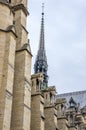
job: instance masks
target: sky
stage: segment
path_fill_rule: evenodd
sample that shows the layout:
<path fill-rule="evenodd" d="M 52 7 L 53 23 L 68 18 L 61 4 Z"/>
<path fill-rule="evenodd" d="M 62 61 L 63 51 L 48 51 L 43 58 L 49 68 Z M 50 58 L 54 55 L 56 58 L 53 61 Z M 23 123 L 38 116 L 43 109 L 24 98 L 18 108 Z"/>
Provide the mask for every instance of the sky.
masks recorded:
<path fill-rule="evenodd" d="M 45 4 L 45 17 L 44 15 L 45 22 L 45 44 L 47 57 L 48 63 L 49 86 L 51 86 L 55 85 L 57 90 L 57 93 L 64 93 L 76 91 L 86 90 L 86 0 L 29 0 L 28 5 L 29 12 L 30 14 L 28 18 L 28 22 L 27 27 L 29 32 L 29 36 L 31 48 L 33 56 L 32 61 L 32 73 L 34 73 L 33 68 L 39 44 L 40 33 L 41 17 L 41 10 L 42 2 L 46 3 Z"/>

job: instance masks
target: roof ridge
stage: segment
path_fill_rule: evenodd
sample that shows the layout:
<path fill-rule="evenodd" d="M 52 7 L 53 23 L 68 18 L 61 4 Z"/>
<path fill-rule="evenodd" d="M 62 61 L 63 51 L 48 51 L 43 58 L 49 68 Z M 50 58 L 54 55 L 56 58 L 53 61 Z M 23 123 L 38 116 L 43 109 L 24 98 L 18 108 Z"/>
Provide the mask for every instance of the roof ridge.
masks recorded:
<path fill-rule="evenodd" d="M 86 93 L 86 90 L 81 90 L 83 91 L 78 91 L 65 93 L 59 94 L 56 96 L 61 95 L 69 95 L 72 94 L 70 95 L 75 94 L 81 94 L 79 93 L 83 94 L 81 93 Z"/>

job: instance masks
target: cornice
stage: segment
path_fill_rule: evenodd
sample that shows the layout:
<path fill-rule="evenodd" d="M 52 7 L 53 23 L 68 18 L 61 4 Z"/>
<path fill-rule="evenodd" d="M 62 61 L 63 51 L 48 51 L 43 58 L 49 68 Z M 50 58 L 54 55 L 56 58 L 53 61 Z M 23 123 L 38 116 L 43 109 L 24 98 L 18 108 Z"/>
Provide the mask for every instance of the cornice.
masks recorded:
<path fill-rule="evenodd" d="M 41 92 L 37 92 L 37 93 L 31 95 L 32 97 L 40 95 L 41 96 L 44 98 L 43 94 Z"/>
<path fill-rule="evenodd" d="M 13 11 L 16 11 L 22 9 L 26 16 L 30 14 L 29 13 L 26 7 L 22 4 L 19 4 L 11 7 Z"/>
<path fill-rule="evenodd" d="M 0 29 L 0 31 L 7 32 L 5 33 L 10 32 L 12 32 L 15 37 L 17 38 L 17 35 L 13 32 L 15 31 L 10 30 L 6 30 Z"/>
<path fill-rule="evenodd" d="M 31 56 L 32 58 L 32 55 L 27 48 L 23 48 L 22 50 L 22 48 L 18 50 L 15 51 L 18 52 L 27 51 Z"/>

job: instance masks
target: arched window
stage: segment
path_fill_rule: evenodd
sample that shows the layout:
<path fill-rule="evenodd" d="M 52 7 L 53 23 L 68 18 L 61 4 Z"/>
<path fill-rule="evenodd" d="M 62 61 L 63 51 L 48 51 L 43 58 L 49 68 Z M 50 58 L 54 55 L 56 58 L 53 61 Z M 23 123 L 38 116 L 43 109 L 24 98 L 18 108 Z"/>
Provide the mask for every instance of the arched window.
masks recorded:
<path fill-rule="evenodd" d="M 32 80 L 32 88 L 34 84 L 34 83 Z"/>
<path fill-rule="evenodd" d="M 36 89 L 38 92 L 39 88 L 39 81 L 40 80 L 36 79 Z"/>
<path fill-rule="evenodd" d="M 36 80 L 36 84 L 38 87 L 39 83 L 39 80 L 37 78 Z"/>
<path fill-rule="evenodd" d="M 46 95 L 46 100 L 47 98 L 47 93 Z"/>
<path fill-rule="evenodd" d="M 11 3 L 11 0 L 9 0 L 9 3 Z"/>

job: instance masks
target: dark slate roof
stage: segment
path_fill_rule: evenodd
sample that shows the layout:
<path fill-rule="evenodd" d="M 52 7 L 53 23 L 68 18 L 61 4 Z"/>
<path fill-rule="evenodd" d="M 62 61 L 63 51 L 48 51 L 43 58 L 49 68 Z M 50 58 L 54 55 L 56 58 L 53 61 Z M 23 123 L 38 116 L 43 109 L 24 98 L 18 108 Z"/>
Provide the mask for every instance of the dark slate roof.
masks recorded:
<path fill-rule="evenodd" d="M 81 108 L 84 108 L 82 107 L 86 106 L 86 90 L 82 91 L 72 92 L 69 93 L 59 94 L 58 93 L 57 98 L 66 98 L 67 102 L 68 103 L 69 103 L 71 96 L 77 104 L 78 103 L 79 103 Z"/>
<path fill-rule="evenodd" d="M 7 0 L 0 0 L 0 2 L 4 2 L 7 3 Z"/>

